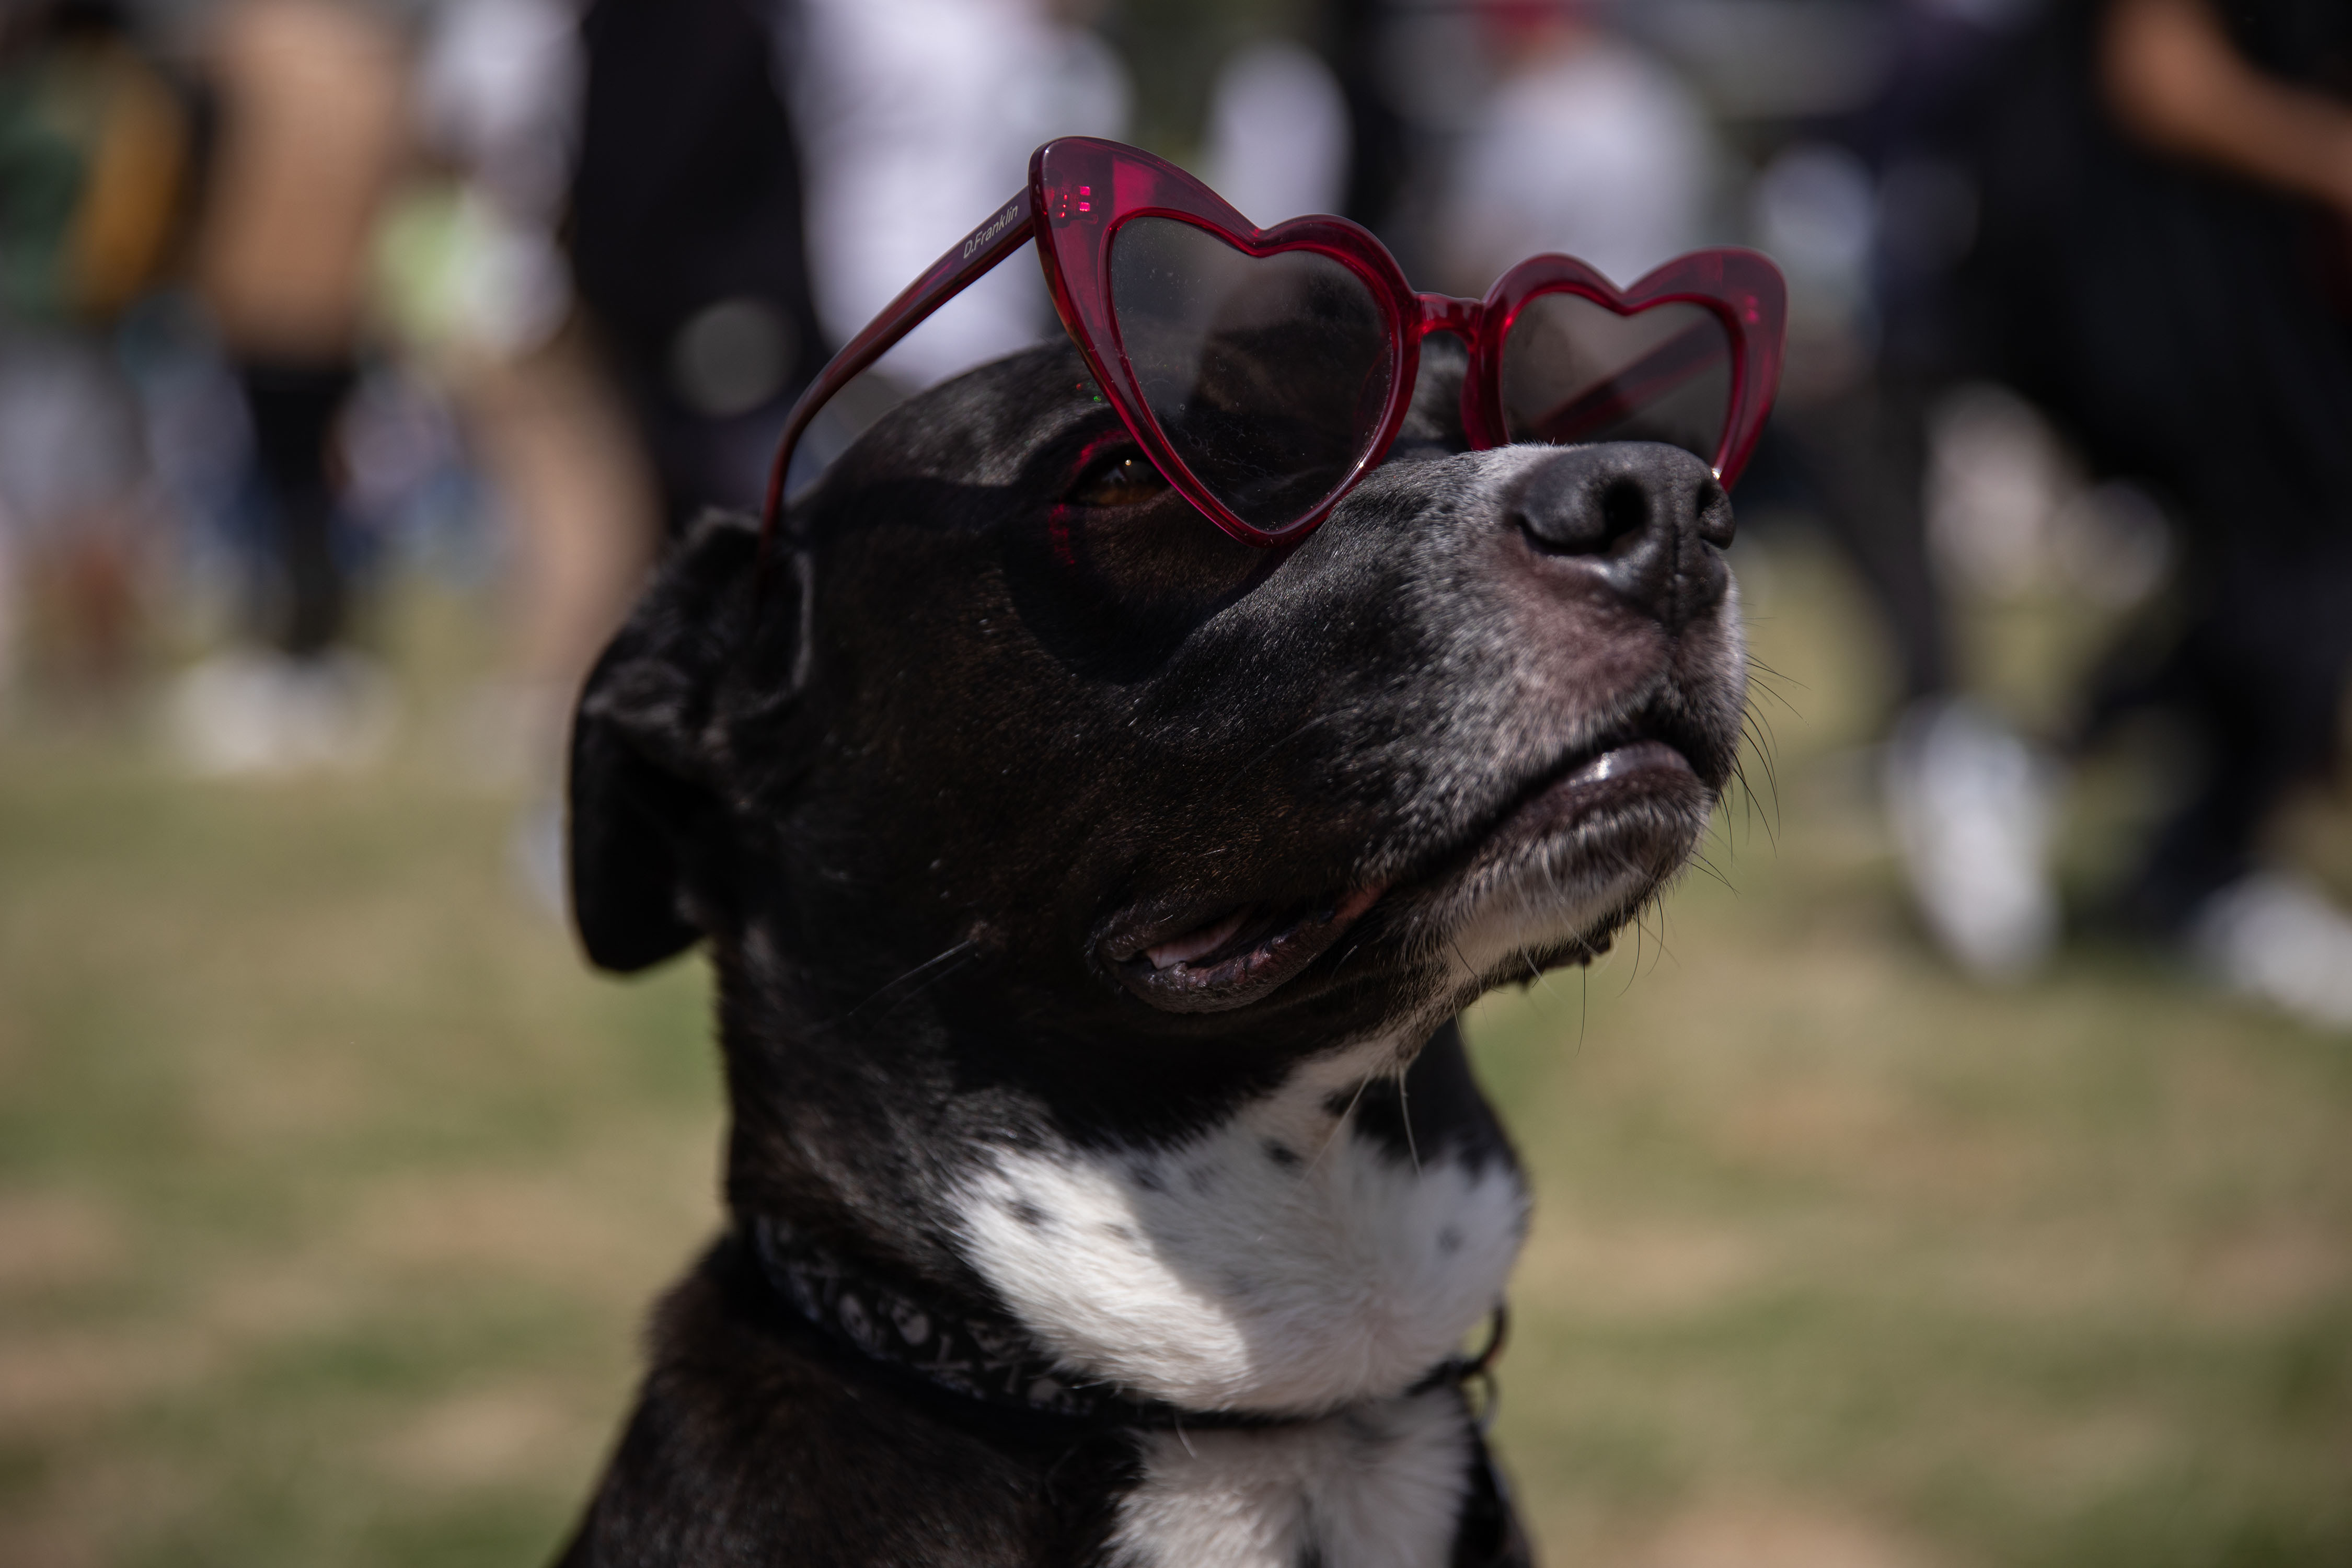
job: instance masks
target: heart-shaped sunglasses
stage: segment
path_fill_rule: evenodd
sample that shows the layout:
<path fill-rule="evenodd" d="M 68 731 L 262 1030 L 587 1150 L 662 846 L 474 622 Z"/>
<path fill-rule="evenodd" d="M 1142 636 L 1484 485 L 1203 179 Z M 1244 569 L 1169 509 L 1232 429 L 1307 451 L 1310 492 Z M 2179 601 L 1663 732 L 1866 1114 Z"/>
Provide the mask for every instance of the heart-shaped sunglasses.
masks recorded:
<path fill-rule="evenodd" d="M 1470 349 L 1460 413 L 1471 447 L 1647 439 L 1678 445 L 1706 459 L 1727 487 L 1750 454 L 1778 383 L 1783 343 L 1786 289 L 1774 263 L 1756 251 L 1719 247 L 1677 257 L 1622 291 L 1585 263 L 1563 255 L 1540 255 L 1512 267 L 1480 300 L 1414 291 L 1385 247 L 1365 228 L 1338 216 L 1303 216 L 1262 231 L 1184 171 L 1136 148 L 1089 137 L 1049 141 L 1032 154 L 1029 185 L 943 257 L 840 351 L 796 402 L 782 435 L 768 489 L 763 531 L 776 530 L 791 456 L 811 419 L 828 399 L 940 307 L 1034 237 L 1057 313 L 1103 395 L 1168 483 L 1228 535 L 1257 546 L 1304 539 L 1388 451 L 1411 405 L 1423 336 L 1454 332 Z"/>

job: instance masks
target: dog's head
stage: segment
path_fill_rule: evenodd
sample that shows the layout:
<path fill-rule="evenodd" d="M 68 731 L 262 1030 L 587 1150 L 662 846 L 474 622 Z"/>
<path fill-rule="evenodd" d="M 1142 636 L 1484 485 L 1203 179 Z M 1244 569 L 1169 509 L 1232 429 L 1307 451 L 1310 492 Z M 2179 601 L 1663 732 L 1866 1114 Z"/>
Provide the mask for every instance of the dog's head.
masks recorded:
<path fill-rule="evenodd" d="M 1468 451 L 1454 413 L 1462 367 L 1431 345 L 1413 417 L 1386 461 L 1296 549 L 1263 552 L 1228 539 L 1158 479 L 1066 347 L 988 365 L 905 405 L 869 432 L 795 510 L 765 573 L 748 522 L 711 521 L 677 551 L 590 678 L 574 732 L 572 835 L 576 914 L 592 959 L 632 970 L 709 938 L 730 1006 L 753 1001 L 782 1024 L 855 1029 L 908 1009 L 1004 1053 L 1048 1053 L 1064 1075 L 1138 1075 L 1159 1091 L 1272 1071 L 1298 1053 L 1378 1032 L 1425 1030 L 1490 986 L 1591 954 L 1684 863 L 1734 764 L 1745 664 L 1726 563 L 1731 509 L 1705 463 L 1672 447 L 1630 444 Z"/>

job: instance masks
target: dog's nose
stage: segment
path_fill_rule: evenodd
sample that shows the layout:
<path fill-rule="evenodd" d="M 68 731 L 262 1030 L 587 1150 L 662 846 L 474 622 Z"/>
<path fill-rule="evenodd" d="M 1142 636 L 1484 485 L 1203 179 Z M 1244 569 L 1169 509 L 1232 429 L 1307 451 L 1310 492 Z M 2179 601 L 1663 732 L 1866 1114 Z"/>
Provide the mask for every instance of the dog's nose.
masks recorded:
<path fill-rule="evenodd" d="M 1596 575 L 1629 605 L 1654 615 L 1672 631 L 1721 602 L 1729 576 L 1720 551 L 1734 538 L 1733 510 L 1722 487 L 1706 463 L 1684 449 L 1664 444 L 1627 442 L 1564 448 L 1533 463 L 1517 478 L 1507 498 L 1506 522 L 1520 531 L 1539 556 L 1576 563 L 1582 573 Z"/>

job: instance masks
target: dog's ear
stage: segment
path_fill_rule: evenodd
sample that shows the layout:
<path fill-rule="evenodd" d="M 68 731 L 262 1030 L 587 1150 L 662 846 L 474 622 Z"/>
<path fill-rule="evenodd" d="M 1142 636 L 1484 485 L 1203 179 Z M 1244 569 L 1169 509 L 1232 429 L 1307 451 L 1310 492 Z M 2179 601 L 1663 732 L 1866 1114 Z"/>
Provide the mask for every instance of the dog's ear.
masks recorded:
<path fill-rule="evenodd" d="M 587 956 L 599 967 L 623 973 L 643 969 L 687 949 L 706 931 L 724 890 L 709 872 L 726 861 L 727 802 L 740 792 L 732 775 L 733 731 L 745 706 L 770 713 L 791 700 L 803 660 L 792 655 L 803 610 L 789 566 L 755 607 L 758 533 L 747 519 L 713 515 L 675 549 L 587 679 L 573 721 L 570 753 L 568 846 L 572 911 Z M 761 679 L 773 666 L 782 666 L 781 679 Z"/>

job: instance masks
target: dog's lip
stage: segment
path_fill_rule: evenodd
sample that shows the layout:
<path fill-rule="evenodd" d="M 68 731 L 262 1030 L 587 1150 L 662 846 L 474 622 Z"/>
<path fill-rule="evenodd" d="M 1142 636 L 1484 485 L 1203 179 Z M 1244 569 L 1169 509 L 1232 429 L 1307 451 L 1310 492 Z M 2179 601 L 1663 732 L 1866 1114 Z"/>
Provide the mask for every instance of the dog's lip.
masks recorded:
<path fill-rule="evenodd" d="M 1684 746 L 1647 728 L 1614 731 L 1601 741 L 1576 748 L 1533 775 L 1506 800 L 1441 852 L 1423 858 L 1398 888 L 1398 895 L 1420 900 L 1441 896 L 1475 868 L 1516 845 L 1591 825 L 1600 814 L 1660 792 L 1705 785 Z"/>
<path fill-rule="evenodd" d="M 1501 840 L 1539 836 L 1574 826 L 1608 806 L 1683 781 L 1698 782 L 1696 770 L 1685 749 L 1654 734 L 1620 733 L 1568 755 L 1532 780 L 1464 847 L 1475 858 Z"/>
<path fill-rule="evenodd" d="M 1570 767 L 1544 794 L 1584 791 L 1648 771 L 1696 776 L 1696 770 L 1685 752 L 1669 742 L 1656 739 L 1642 739 L 1607 748 Z"/>
<path fill-rule="evenodd" d="M 1327 952 L 1385 891 L 1385 884 L 1374 884 L 1286 906 L 1255 902 L 1224 910 L 1205 920 L 1192 913 L 1141 923 L 1102 940 L 1101 955 L 1124 986 L 1144 1001 L 1169 1012 L 1212 1012 L 1244 1006 L 1276 990 Z"/>

